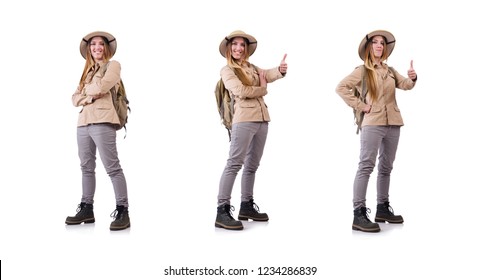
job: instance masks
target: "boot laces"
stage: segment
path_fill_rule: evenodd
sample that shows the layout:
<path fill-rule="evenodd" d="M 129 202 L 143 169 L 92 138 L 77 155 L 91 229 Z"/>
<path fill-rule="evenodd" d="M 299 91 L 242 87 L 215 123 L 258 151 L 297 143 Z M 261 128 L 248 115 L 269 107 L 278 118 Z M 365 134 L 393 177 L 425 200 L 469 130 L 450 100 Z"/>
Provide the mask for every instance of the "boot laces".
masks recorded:
<path fill-rule="evenodd" d="M 227 213 L 229 216 L 229 217 L 233 219 L 233 211 L 235 210 L 234 206 L 230 205 L 229 210 Z"/>
<path fill-rule="evenodd" d="M 362 217 L 368 221 L 370 221 L 369 217 L 369 213 L 371 213 L 371 209 L 369 208 L 363 208 L 361 212 L 362 216 Z"/>
<path fill-rule="evenodd" d="M 122 208 L 116 208 L 110 215 L 110 217 L 116 219 L 114 218 L 119 219 L 120 219 L 121 215 L 124 211 L 126 209 Z"/>
<path fill-rule="evenodd" d="M 255 211 L 259 213 L 260 211 L 259 206 L 253 201 L 251 201 L 251 205 Z"/>
<path fill-rule="evenodd" d="M 76 210 L 77 214 L 79 212 L 83 209 L 82 204 L 78 204 L 78 206 Z"/>
<path fill-rule="evenodd" d="M 394 215 L 394 211 L 392 207 L 390 206 L 389 202 L 385 202 L 384 205 L 386 207 L 390 213 L 390 214 Z"/>
<path fill-rule="evenodd" d="M 118 214 L 118 210 L 116 208 L 110 215 L 111 218 L 116 218 Z"/>
<path fill-rule="evenodd" d="M 110 217 L 119 219 L 124 212 L 127 211 L 127 207 L 120 206 L 116 206 L 118 207 L 110 214 Z"/>

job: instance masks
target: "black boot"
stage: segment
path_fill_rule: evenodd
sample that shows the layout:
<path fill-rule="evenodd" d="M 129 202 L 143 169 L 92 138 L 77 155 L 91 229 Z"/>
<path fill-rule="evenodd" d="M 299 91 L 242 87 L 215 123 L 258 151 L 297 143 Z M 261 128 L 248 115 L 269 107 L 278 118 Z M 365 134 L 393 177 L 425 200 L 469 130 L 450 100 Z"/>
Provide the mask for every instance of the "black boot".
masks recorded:
<path fill-rule="evenodd" d="M 380 222 L 399 223 L 403 223 L 404 221 L 401 215 L 394 215 L 394 212 L 392 208 L 389 204 L 389 202 L 385 202 L 377 205 L 377 210 L 375 218 L 375 222 Z"/>
<path fill-rule="evenodd" d="M 217 207 L 217 214 L 215 224 L 216 227 L 222 228 L 230 230 L 242 230 L 243 228 L 241 221 L 238 221 L 233 218 L 231 212 L 234 211 L 234 207 L 229 205 L 230 204 L 224 204 Z"/>
<path fill-rule="evenodd" d="M 78 213 L 74 216 L 68 216 L 66 219 L 65 223 L 68 225 L 75 225 L 83 223 L 94 223 L 95 221 L 93 210 L 93 204 L 89 204 L 82 202 L 78 205 L 77 212 Z"/>
<path fill-rule="evenodd" d="M 246 220 L 251 219 L 254 221 L 268 221 L 269 219 L 268 215 L 265 213 L 259 213 L 259 207 L 254 203 L 253 199 L 249 199 L 251 200 L 245 202 L 241 202 L 241 205 L 238 217 L 239 220 Z"/>
<path fill-rule="evenodd" d="M 353 230 L 357 230 L 367 232 L 379 232 L 380 228 L 378 224 L 374 223 L 369 220 L 368 214 L 370 211 L 370 209 L 365 207 L 361 207 L 354 210 L 354 218 L 352 228 Z"/>
<path fill-rule="evenodd" d="M 112 212 L 110 216 L 116 219 L 111 223 L 110 228 L 110 230 L 114 231 L 115 230 L 122 230 L 130 227 L 130 220 L 129 216 L 128 207 L 122 206 L 117 205 L 115 210 Z"/>

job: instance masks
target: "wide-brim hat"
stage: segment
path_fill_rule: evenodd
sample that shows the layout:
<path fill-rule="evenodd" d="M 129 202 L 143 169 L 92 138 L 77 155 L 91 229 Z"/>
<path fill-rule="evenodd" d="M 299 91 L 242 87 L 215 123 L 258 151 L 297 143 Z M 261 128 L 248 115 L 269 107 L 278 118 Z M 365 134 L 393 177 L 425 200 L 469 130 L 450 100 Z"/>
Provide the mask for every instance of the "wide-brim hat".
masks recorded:
<path fill-rule="evenodd" d="M 115 37 L 109 33 L 101 31 L 97 31 L 90 33 L 83 37 L 81 42 L 80 45 L 80 52 L 84 59 L 85 57 L 86 59 L 88 43 L 91 38 L 100 36 L 105 38 L 108 42 L 109 47 L 111 55 L 113 56 L 115 54 L 117 46 L 117 42 Z"/>
<path fill-rule="evenodd" d="M 241 37 L 245 38 L 248 42 L 248 52 L 250 57 L 255 51 L 257 46 L 257 41 L 254 36 L 247 34 L 244 32 L 240 30 L 235 30 L 237 31 L 234 31 L 223 39 L 220 44 L 219 46 L 219 50 L 222 56 L 226 58 L 226 53 L 227 43 L 232 39 L 236 37 Z"/>
<path fill-rule="evenodd" d="M 377 30 L 371 32 L 364 37 L 361 42 L 359 46 L 358 51 L 360 58 L 364 61 L 367 43 L 375 36 L 379 35 L 385 38 L 387 47 L 387 56 L 388 58 L 391 54 L 394 48 L 395 44 L 395 38 L 392 33 L 389 32 L 384 30 Z"/>

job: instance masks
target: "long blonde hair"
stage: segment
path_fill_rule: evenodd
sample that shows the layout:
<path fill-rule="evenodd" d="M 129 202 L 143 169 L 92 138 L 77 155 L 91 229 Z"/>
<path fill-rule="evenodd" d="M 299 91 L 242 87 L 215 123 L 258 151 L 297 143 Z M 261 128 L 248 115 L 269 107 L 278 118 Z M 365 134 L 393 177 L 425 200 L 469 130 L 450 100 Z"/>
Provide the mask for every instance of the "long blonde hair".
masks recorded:
<path fill-rule="evenodd" d="M 249 59 L 250 55 L 249 54 L 249 41 L 245 38 L 244 37 L 245 44 L 245 48 L 244 57 L 242 61 L 239 61 L 233 58 L 232 54 L 231 45 L 231 40 L 228 40 L 227 44 L 226 45 L 226 50 L 225 54 L 227 62 L 227 65 L 234 69 L 236 74 L 241 81 L 246 85 L 252 85 L 252 82 L 242 67 L 244 65 L 248 67 L 250 66 Z"/>
<path fill-rule="evenodd" d="M 86 56 L 85 63 L 81 78 L 79 83 L 80 89 L 82 89 L 84 85 L 88 75 L 88 73 L 90 70 L 96 63 L 92 56 L 90 47 L 91 41 L 94 37 L 88 41 L 86 49 Z M 103 61 L 108 61 L 111 59 L 112 55 L 107 38 L 100 36 L 102 39 L 104 43 Z"/>
<path fill-rule="evenodd" d="M 377 77 L 376 72 L 374 68 L 374 53 L 372 47 L 372 41 L 373 40 L 369 39 L 366 45 L 366 49 L 365 53 L 364 64 L 367 72 L 367 77 L 368 93 L 373 101 L 376 101 L 378 96 L 377 87 Z M 382 55 L 380 59 L 381 62 L 387 60 L 388 56 L 387 44 L 385 43 L 383 49 Z M 383 37 L 385 42 L 386 38 Z"/>

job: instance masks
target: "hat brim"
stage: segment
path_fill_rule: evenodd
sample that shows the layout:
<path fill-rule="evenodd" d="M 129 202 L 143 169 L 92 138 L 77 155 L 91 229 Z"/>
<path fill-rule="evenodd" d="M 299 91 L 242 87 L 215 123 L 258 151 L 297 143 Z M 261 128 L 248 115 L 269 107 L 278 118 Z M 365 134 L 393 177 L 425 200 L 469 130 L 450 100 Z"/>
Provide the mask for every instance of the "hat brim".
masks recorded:
<path fill-rule="evenodd" d="M 117 48 L 117 42 L 115 37 L 109 33 L 101 31 L 96 31 L 91 33 L 90 33 L 83 37 L 82 40 L 80 44 L 80 52 L 82 56 L 82 57 L 86 59 L 88 43 L 93 37 L 98 37 L 98 36 L 106 38 L 108 42 L 110 50 L 112 57 L 115 53 Z"/>
<path fill-rule="evenodd" d="M 391 54 L 394 48 L 395 44 L 395 38 L 392 33 L 389 32 L 384 30 L 378 30 L 371 32 L 364 37 L 361 42 L 358 49 L 358 53 L 361 59 L 364 61 L 365 57 L 366 47 L 367 43 L 375 36 L 379 35 L 385 38 L 387 46 L 387 56 L 388 58 Z"/>
<path fill-rule="evenodd" d="M 243 33 L 232 33 L 224 38 L 221 42 L 219 46 L 219 51 L 223 57 L 226 57 L 226 53 L 227 45 L 230 40 L 234 38 L 239 37 L 245 38 L 248 42 L 248 52 L 250 57 L 255 51 L 257 47 L 257 40 L 251 35 Z"/>

